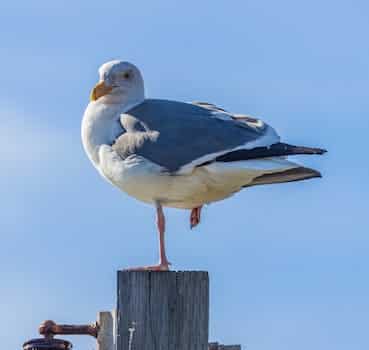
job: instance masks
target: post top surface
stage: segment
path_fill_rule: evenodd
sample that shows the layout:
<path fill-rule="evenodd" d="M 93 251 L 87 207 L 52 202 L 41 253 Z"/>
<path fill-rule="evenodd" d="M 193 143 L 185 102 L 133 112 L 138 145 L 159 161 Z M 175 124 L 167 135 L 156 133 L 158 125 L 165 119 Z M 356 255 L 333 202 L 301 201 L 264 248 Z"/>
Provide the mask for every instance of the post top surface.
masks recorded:
<path fill-rule="evenodd" d="M 198 270 L 190 270 L 162 271 L 138 271 L 122 270 L 118 270 L 118 273 L 121 274 L 208 274 L 208 271 Z"/>
<path fill-rule="evenodd" d="M 208 271 L 200 270 L 179 270 L 161 271 L 143 271 L 125 270 L 118 270 L 118 272 L 131 273 L 208 273 Z"/>

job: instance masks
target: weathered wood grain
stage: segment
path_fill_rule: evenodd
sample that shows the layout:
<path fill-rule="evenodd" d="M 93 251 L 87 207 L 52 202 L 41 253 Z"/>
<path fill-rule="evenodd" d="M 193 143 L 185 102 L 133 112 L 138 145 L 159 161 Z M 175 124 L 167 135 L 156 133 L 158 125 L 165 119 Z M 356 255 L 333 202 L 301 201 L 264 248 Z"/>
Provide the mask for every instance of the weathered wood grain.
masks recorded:
<path fill-rule="evenodd" d="M 171 272 L 146 272 L 118 271 L 117 336 L 117 350 L 208 350 L 209 299 L 209 281 L 207 272 Z"/>
<path fill-rule="evenodd" d="M 98 335 L 97 340 L 97 350 L 115 350 L 115 330 L 116 314 L 116 310 L 112 311 L 107 311 L 99 312 L 98 315 L 97 320 L 99 327 Z"/>

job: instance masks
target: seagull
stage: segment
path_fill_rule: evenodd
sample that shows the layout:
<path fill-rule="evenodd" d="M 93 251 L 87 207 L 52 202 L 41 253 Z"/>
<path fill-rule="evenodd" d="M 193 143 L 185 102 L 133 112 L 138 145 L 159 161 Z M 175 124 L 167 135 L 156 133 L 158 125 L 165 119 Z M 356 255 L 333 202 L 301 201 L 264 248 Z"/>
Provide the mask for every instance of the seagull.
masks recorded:
<path fill-rule="evenodd" d="M 159 236 L 159 263 L 155 265 L 131 268 L 131 270 L 166 271 L 170 267 L 165 248 L 165 219 L 163 207 L 170 207 L 191 210 L 190 223 L 191 229 L 200 223 L 202 206 L 230 197 L 242 189 L 256 185 L 275 184 L 321 177 L 319 172 L 290 161 L 286 156 L 300 154 L 324 154 L 326 149 L 296 146 L 281 142 L 278 134 L 273 128 L 261 120 L 247 115 L 233 114 L 213 104 L 202 102 L 187 103 L 169 100 L 145 98 L 144 81 L 139 69 L 131 63 L 115 59 L 104 64 L 99 69 L 99 81 L 91 92 L 90 101 L 83 116 L 81 133 L 83 145 L 89 159 L 103 178 L 129 195 L 141 201 L 151 204 L 156 208 L 157 228 Z"/>

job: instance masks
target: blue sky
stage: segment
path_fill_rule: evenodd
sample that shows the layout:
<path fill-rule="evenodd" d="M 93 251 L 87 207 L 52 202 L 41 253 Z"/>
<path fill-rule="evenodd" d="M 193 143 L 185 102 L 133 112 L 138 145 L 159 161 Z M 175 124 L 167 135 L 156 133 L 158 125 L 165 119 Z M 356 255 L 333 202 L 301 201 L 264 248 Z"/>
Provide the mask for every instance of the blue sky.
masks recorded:
<path fill-rule="evenodd" d="M 369 47 L 367 38 L 369 5 L 366 1 L 298 1 L 160 1 L 20 1 L 14 0 L 0 4 L 0 53 L 1 73 L 0 96 L 0 157 L 2 164 L 0 175 L 0 327 L 2 347 L 9 349 L 20 349 L 22 342 L 37 335 L 37 325 L 48 317 L 59 322 L 84 323 L 94 321 L 97 311 L 114 308 L 116 270 L 127 266 L 156 262 L 157 247 L 153 208 L 130 198 L 101 179 L 83 152 L 80 141 L 80 122 L 91 89 L 97 79 L 97 68 L 102 62 L 115 58 L 132 61 L 142 69 L 148 96 L 186 101 L 199 100 L 215 103 L 229 110 L 261 117 L 275 127 L 288 143 L 326 147 L 330 152 L 323 157 L 299 157 L 299 162 L 322 171 L 324 178 L 311 181 L 248 189 L 230 199 L 205 208 L 201 225 L 193 231 L 189 230 L 188 211 L 167 210 L 168 254 L 174 268 L 209 270 L 211 280 L 211 339 L 227 343 L 242 343 L 244 349 L 260 350 L 275 349 L 368 349 L 367 325 L 369 321 L 368 238 L 369 163 L 367 151 L 369 100 Z M 94 340 L 71 337 L 77 349 L 93 349 Z"/>

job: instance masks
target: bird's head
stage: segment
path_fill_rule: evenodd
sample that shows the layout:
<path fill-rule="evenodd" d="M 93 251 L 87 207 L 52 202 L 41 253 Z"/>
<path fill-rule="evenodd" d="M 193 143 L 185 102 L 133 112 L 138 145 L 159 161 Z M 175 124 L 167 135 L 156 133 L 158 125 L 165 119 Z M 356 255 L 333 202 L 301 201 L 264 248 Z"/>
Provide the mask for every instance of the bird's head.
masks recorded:
<path fill-rule="evenodd" d="M 90 101 L 101 101 L 104 103 L 133 103 L 144 99 L 144 84 L 142 76 L 138 68 L 131 63 L 118 60 L 115 60 L 104 63 L 99 69 L 99 82 L 93 89 L 90 96 Z"/>

